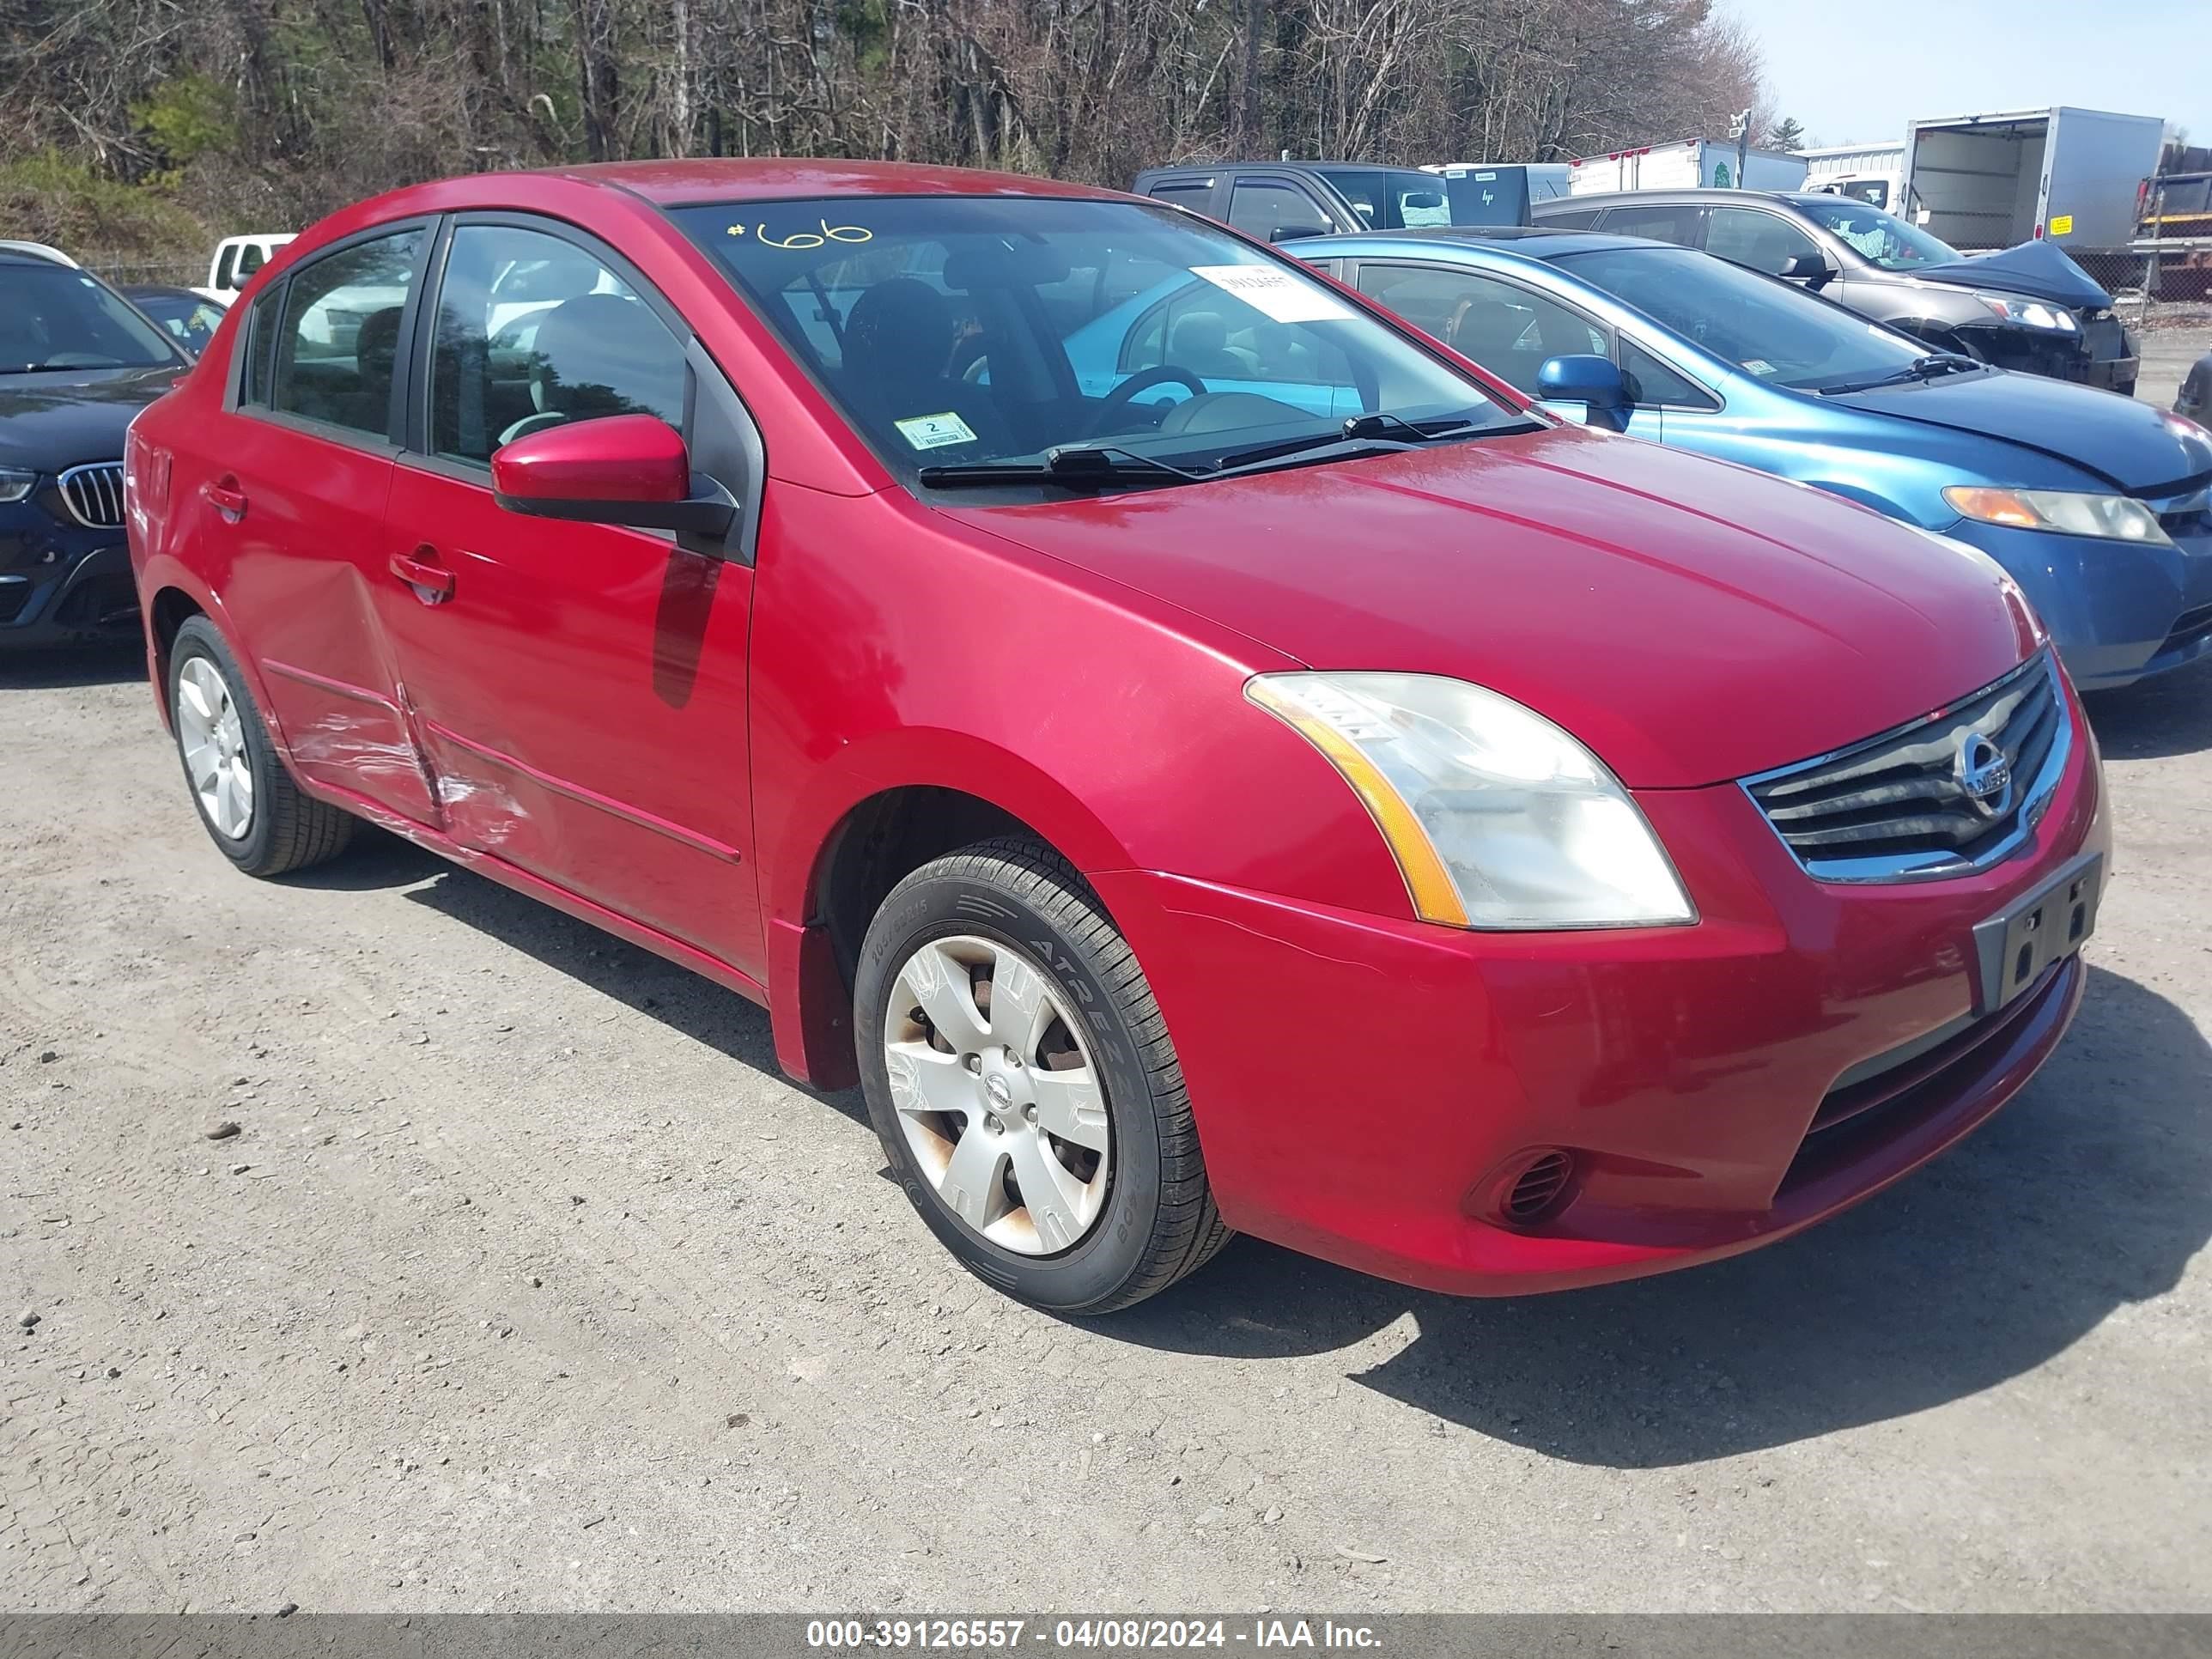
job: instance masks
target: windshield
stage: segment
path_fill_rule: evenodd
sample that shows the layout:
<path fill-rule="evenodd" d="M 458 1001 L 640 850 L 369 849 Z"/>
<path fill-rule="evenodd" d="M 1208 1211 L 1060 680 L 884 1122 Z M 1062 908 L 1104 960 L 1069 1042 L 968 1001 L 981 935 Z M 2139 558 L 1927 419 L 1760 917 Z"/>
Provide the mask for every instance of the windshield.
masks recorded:
<path fill-rule="evenodd" d="M 1060 447 L 1104 446 L 1118 457 L 1202 472 L 1255 446 L 1342 438 L 1346 420 L 1366 414 L 1484 431 L 1521 428 L 1528 418 L 1306 272 L 1188 214 L 1134 203 L 1045 198 L 860 197 L 675 210 L 675 220 L 725 267 L 879 455 L 909 479 L 927 469 L 1042 461 Z M 1186 481 L 1156 469 L 1141 481 L 1152 487 Z"/>
<path fill-rule="evenodd" d="M 1938 238 L 1869 204 L 1838 197 L 1796 201 L 1797 211 L 1839 236 L 1874 264 L 1891 271 L 1958 262 L 1959 253 Z"/>
<path fill-rule="evenodd" d="M 68 368 L 101 368 L 168 365 L 179 360 L 155 325 L 89 276 L 74 268 L 43 263 L 0 266 L 0 374 Z"/>
<path fill-rule="evenodd" d="M 1926 346 L 1782 282 L 1705 253 L 1656 244 L 1644 246 L 1606 248 L 1556 257 L 1556 264 L 1711 353 L 1762 380 L 1797 390 L 1831 391 L 1902 373 L 1926 355 Z"/>

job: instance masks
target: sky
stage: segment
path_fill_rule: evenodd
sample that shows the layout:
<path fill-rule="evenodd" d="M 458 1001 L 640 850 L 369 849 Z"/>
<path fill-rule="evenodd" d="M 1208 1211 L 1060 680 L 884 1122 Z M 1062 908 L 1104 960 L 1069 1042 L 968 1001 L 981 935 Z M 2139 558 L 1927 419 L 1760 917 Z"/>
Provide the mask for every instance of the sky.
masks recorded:
<path fill-rule="evenodd" d="M 2193 143 L 2212 145 L 2212 0 L 1717 0 L 1716 11 L 1733 13 L 1760 42 L 1777 118 L 1793 116 L 1823 145 L 1899 138 L 1911 119 L 2062 104 L 2161 118 L 2188 129 Z"/>

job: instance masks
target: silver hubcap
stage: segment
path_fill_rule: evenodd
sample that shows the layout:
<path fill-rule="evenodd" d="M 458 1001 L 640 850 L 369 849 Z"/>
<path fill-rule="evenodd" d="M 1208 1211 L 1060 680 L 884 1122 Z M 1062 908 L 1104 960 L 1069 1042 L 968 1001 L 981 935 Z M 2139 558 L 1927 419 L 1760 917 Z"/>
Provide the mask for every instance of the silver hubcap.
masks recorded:
<path fill-rule="evenodd" d="M 910 1151 L 943 1201 L 971 1228 L 1008 1251 L 1039 1256 L 1069 1249 L 1093 1229 L 1103 1210 L 1112 1149 L 1103 1090 L 1076 1021 L 1043 974 L 1012 949 L 978 937 L 958 936 L 932 941 L 911 955 L 894 981 L 884 1037 L 892 1099 Z"/>
<path fill-rule="evenodd" d="M 254 787 L 240 711 L 219 670 L 204 656 L 189 659 L 179 672 L 176 716 L 179 743 L 191 783 L 207 821 L 224 837 L 236 841 L 248 835 L 253 822 Z"/>

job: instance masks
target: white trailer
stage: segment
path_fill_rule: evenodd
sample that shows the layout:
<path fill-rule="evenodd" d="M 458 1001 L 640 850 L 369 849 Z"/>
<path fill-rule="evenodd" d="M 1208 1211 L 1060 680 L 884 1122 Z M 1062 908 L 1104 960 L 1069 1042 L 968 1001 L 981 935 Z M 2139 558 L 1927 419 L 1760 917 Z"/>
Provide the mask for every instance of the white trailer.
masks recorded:
<path fill-rule="evenodd" d="M 2160 118 L 2055 106 L 1915 121 L 1906 130 L 1904 165 L 1908 216 L 1935 236 L 1966 252 L 2002 248 L 2039 239 L 2088 248 L 2124 246 L 2134 235 L 2140 185 L 2157 169 L 2165 125 Z"/>
<path fill-rule="evenodd" d="M 1575 159 L 1569 162 L 1571 195 L 1624 191 L 1736 186 L 1773 191 L 1793 191 L 1803 186 L 1807 164 L 1797 155 L 1753 149 L 1744 158 L 1740 179 L 1737 148 L 1733 141 L 1692 139 Z"/>
<path fill-rule="evenodd" d="M 1814 148 L 1796 152 L 1807 164 L 1806 191 L 1847 196 L 1877 208 L 1893 210 L 1903 199 L 1905 143 L 1899 141 Z"/>

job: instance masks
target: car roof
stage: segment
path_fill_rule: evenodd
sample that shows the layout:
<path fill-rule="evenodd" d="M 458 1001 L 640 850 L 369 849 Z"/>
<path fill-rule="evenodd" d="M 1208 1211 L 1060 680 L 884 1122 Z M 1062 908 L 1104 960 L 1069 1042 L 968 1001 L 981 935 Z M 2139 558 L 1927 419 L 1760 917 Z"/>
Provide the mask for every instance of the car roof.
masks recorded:
<path fill-rule="evenodd" d="M 1638 237 L 1563 227 L 1427 227 L 1395 231 L 1369 231 L 1301 239 L 1283 246 L 1296 253 L 1365 252 L 1384 246 L 1403 252 L 1427 252 L 1441 246 L 1484 246 L 1534 261 L 1548 261 L 1559 256 L 1601 249 L 1646 249 L 1674 246 Z"/>
<path fill-rule="evenodd" d="M 1539 204 L 1539 210 L 1555 207 L 1563 210 L 1632 204 L 1659 204 L 1680 202 L 1727 203 L 1751 200 L 1787 204 L 1832 203 L 1842 199 L 1829 192 L 1805 191 L 1771 191 L 1751 188 L 1705 187 L 1650 189 L 1579 193 Z"/>
<path fill-rule="evenodd" d="M 76 262 L 58 249 L 38 242 L 18 240 L 0 240 L 0 262 L 21 264 L 56 264 L 77 269 Z"/>
<path fill-rule="evenodd" d="M 905 163 L 775 158 L 647 161 L 590 164 L 545 169 L 552 176 L 627 191 L 663 206 L 817 197 L 915 196 L 1012 196 L 1126 200 L 1125 193 L 1018 174 Z"/>

